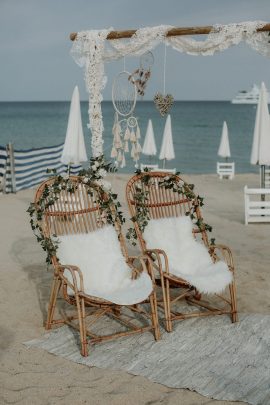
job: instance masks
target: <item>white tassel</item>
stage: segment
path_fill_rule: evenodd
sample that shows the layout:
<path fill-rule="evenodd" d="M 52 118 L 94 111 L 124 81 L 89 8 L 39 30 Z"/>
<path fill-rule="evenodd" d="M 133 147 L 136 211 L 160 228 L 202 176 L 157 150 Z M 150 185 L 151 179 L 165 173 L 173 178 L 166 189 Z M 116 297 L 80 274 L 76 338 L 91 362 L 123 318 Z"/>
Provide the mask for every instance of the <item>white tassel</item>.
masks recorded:
<path fill-rule="evenodd" d="M 122 143 L 121 137 L 119 132 L 117 132 L 115 136 L 115 139 L 114 144 L 116 148 L 117 149 L 122 148 L 123 144 Z"/>
<path fill-rule="evenodd" d="M 128 127 L 127 127 L 125 132 L 124 139 L 126 141 L 128 141 L 130 138 L 130 131 Z"/>
<path fill-rule="evenodd" d="M 122 161 L 122 154 L 120 149 L 118 152 L 117 161 L 120 162 Z"/>
<path fill-rule="evenodd" d="M 130 141 L 132 142 L 136 142 L 136 135 L 133 129 L 132 128 L 130 135 Z"/>
<path fill-rule="evenodd" d="M 134 155 L 133 159 L 136 163 L 139 159 L 139 157 L 137 152 L 135 152 Z"/>
<path fill-rule="evenodd" d="M 116 112 L 114 116 L 114 121 L 112 131 L 113 135 L 116 135 L 117 129 L 119 125 L 118 117 L 118 113 Z"/>
<path fill-rule="evenodd" d="M 125 143 L 124 152 L 127 153 L 129 152 L 129 145 L 127 140 Z"/>
<path fill-rule="evenodd" d="M 116 124 L 116 131 L 119 133 L 121 133 L 121 126 L 118 121 Z"/>
<path fill-rule="evenodd" d="M 114 145 L 111 151 L 111 158 L 116 158 L 117 156 L 117 151 L 115 147 Z"/>
<path fill-rule="evenodd" d="M 136 153 L 136 147 L 134 143 L 132 145 L 131 154 L 131 158 L 135 159 L 134 158 Z"/>
<path fill-rule="evenodd" d="M 121 168 L 124 168 L 126 165 L 126 161 L 124 153 L 122 157 Z"/>
<path fill-rule="evenodd" d="M 141 139 L 140 129 L 138 125 L 137 127 L 136 134 L 137 139 Z"/>
<path fill-rule="evenodd" d="M 140 144 L 141 143 L 137 142 L 136 149 L 137 153 L 141 153 L 142 149 Z"/>

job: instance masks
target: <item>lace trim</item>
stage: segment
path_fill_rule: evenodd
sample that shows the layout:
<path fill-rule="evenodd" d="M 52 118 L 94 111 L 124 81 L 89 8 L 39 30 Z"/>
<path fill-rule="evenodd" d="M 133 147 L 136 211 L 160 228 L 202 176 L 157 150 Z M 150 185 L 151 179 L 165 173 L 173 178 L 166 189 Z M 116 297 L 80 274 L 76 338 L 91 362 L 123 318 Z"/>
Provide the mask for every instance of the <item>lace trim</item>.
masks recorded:
<path fill-rule="evenodd" d="M 83 31 L 78 33 L 71 50 L 71 54 L 77 64 L 85 69 L 85 79 L 87 90 L 89 93 L 89 122 L 88 126 L 91 130 L 92 134 L 92 139 L 91 144 L 93 156 L 96 157 L 102 155 L 103 151 L 103 142 L 102 135 L 104 130 L 101 109 L 102 91 L 106 83 L 106 78 L 104 70 L 104 62 L 116 59 L 129 55 L 140 55 L 156 47 L 159 43 L 164 42 L 180 52 L 184 52 L 193 55 L 212 55 L 244 41 L 253 49 L 265 56 L 270 57 L 270 38 L 268 33 L 257 33 L 256 30 L 267 24 L 262 21 L 255 21 L 224 25 L 215 25 L 204 41 L 198 41 L 193 38 L 181 36 L 173 37 L 166 37 L 167 31 L 174 27 L 165 25 L 138 29 L 134 35 L 129 39 L 123 39 L 106 41 L 107 34 L 114 29 L 101 30 Z"/>

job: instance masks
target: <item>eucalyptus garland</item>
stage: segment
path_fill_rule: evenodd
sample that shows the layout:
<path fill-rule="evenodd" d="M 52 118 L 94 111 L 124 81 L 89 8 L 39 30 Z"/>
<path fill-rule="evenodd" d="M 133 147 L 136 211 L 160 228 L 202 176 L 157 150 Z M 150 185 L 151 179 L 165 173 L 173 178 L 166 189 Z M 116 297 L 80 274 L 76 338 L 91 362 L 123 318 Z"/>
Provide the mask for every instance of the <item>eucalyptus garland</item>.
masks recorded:
<path fill-rule="evenodd" d="M 190 211 L 186 212 L 186 215 L 190 217 L 194 223 L 198 227 L 200 231 L 212 231 L 212 227 L 208 224 L 204 222 L 202 218 L 196 220 L 196 211 L 197 207 L 201 207 L 204 205 L 203 201 L 204 199 L 200 196 L 195 194 L 194 189 L 194 185 L 184 182 L 180 184 L 175 181 L 175 177 L 181 173 L 176 171 L 176 174 L 169 174 L 162 178 L 152 178 L 149 171 L 146 167 L 144 171 L 136 170 L 135 174 L 139 175 L 144 174 L 141 178 L 141 184 L 136 184 L 135 189 L 134 200 L 136 208 L 136 214 L 131 219 L 132 222 L 136 222 L 141 232 L 143 233 L 150 219 L 147 203 L 149 198 L 149 191 L 143 186 L 149 186 L 152 184 L 158 187 L 163 187 L 166 189 L 170 189 L 179 194 L 184 195 L 187 199 L 191 201 L 191 206 Z M 126 237 L 135 247 L 137 241 L 137 235 L 133 226 L 127 230 Z"/>
<path fill-rule="evenodd" d="M 30 216 L 30 225 L 35 235 L 43 250 L 47 253 L 46 261 L 49 265 L 53 256 L 56 256 L 58 246 L 57 235 L 52 235 L 52 237 L 46 237 L 43 232 L 41 224 L 45 211 L 59 199 L 61 191 L 65 190 L 70 193 L 74 193 L 80 183 L 84 184 L 88 193 L 93 196 L 93 188 L 96 192 L 97 198 L 96 203 L 100 206 L 102 219 L 109 224 L 115 225 L 117 220 L 122 224 L 126 222 L 120 209 L 121 205 L 117 199 L 117 195 L 111 191 L 111 184 L 107 181 L 104 178 L 108 172 L 115 172 L 116 169 L 111 162 L 106 162 L 103 155 L 96 158 L 91 158 L 89 168 L 80 172 L 78 177 L 78 181 L 76 184 L 70 179 L 68 174 L 63 176 L 59 175 L 55 176 L 51 184 L 45 186 L 42 195 L 37 203 L 31 203 L 27 211 Z M 106 192 L 107 198 L 103 199 L 103 190 Z M 111 210 L 112 204 L 116 210 Z"/>

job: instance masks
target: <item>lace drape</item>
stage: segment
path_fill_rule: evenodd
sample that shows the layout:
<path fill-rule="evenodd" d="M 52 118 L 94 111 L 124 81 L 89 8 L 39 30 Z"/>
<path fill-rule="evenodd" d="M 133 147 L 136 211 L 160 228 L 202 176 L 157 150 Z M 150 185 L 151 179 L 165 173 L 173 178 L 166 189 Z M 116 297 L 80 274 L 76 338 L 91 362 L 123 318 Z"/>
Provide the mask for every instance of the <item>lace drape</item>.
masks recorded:
<path fill-rule="evenodd" d="M 139 29 L 136 32 L 130 39 L 123 39 L 106 41 L 107 34 L 114 29 L 112 28 L 98 31 L 96 30 L 79 32 L 73 44 L 71 51 L 72 56 L 77 64 L 85 69 L 85 79 L 87 90 L 89 93 L 89 127 L 92 133 L 92 139 L 91 143 L 93 156 L 96 157 L 102 155 L 103 151 L 103 141 L 102 137 L 103 129 L 102 110 L 101 112 L 102 91 L 105 86 L 106 80 L 104 69 L 104 62 L 121 58 L 130 55 L 140 55 L 155 48 L 159 44 L 163 42 L 180 52 L 184 52 L 193 55 L 212 55 L 216 52 L 222 51 L 243 41 L 249 46 L 261 54 L 270 57 L 270 38 L 267 32 L 256 33 L 256 30 L 267 24 L 262 21 L 255 21 L 224 25 L 215 25 L 204 41 L 198 41 L 191 37 L 178 36 L 172 37 L 166 37 L 167 32 L 174 27 L 164 25 L 153 27 L 147 27 Z"/>

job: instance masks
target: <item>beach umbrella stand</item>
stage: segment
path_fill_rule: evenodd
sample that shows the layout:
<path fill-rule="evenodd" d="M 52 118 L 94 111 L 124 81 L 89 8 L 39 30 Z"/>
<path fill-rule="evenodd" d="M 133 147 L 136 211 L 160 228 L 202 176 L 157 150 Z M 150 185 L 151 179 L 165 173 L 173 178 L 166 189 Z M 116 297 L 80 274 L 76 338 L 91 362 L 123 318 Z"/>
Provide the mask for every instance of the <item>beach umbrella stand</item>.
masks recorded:
<path fill-rule="evenodd" d="M 81 115 L 79 91 L 77 86 L 75 86 L 72 96 L 70 107 L 68 122 L 65 141 L 61 158 L 61 162 L 67 165 L 67 172 L 70 176 L 71 165 L 73 164 L 77 165 L 88 160 L 85 146 Z"/>
<path fill-rule="evenodd" d="M 157 150 L 156 146 L 154 133 L 153 129 L 152 120 L 150 119 L 149 118 L 148 123 L 146 133 L 142 149 L 142 154 L 148 156 L 149 158 L 150 164 L 152 164 L 152 160 L 155 155 L 157 154 Z"/>
<path fill-rule="evenodd" d="M 167 117 L 164 129 L 161 148 L 159 159 L 163 161 L 163 169 L 164 169 L 166 165 L 166 161 L 175 159 L 175 155 L 173 142 L 172 131 L 171 122 L 171 118 L 170 113 Z"/>
<path fill-rule="evenodd" d="M 254 130 L 252 147 L 250 163 L 254 165 L 260 165 L 260 186 L 263 190 L 265 187 L 265 166 L 270 165 L 270 121 L 268 107 L 268 96 L 266 88 L 264 83 L 262 81 L 260 92 L 259 99 L 257 107 Z M 260 200 L 265 201 L 265 195 L 263 193 Z"/>

